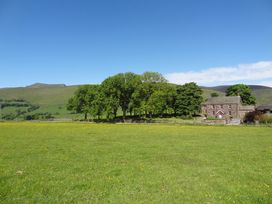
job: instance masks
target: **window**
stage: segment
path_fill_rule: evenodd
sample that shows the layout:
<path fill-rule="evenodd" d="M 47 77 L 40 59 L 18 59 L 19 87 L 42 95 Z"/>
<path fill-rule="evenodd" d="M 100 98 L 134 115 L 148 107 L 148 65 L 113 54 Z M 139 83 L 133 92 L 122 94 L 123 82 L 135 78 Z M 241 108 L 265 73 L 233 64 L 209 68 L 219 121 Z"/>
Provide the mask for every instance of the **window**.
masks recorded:
<path fill-rule="evenodd" d="M 213 111 L 213 115 L 215 115 L 215 111 Z"/>
<path fill-rule="evenodd" d="M 223 108 L 223 105 L 220 105 L 221 108 Z"/>
<path fill-rule="evenodd" d="M 229 115 L 233 114 L 231 113 L 233 112 L 229 111 Z"/>

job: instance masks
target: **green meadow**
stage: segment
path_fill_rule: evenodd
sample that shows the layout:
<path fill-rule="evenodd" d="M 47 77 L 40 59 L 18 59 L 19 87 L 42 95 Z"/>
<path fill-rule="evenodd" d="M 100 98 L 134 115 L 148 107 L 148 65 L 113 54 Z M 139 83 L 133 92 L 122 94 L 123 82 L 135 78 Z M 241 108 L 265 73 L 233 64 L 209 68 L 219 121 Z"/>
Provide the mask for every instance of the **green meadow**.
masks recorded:
<path fill-rule="evenodd" d="M 7 203 L 272 203 L 272 127 L 196 126 L 120 124 L 60 123 L 45 123 L 33 122 L 9 123 L 3 121 L 0 125 L 0 203 Z"/>

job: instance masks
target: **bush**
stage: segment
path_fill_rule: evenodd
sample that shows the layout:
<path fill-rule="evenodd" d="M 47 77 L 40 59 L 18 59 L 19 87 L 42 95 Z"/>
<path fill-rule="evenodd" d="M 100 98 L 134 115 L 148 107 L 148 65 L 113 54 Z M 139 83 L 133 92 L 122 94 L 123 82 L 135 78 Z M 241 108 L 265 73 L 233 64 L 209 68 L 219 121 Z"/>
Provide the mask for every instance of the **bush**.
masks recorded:
<path fill-rule="evenodd" d="M 16 115 L 12 114 L 5 114 L 7 115 L 3 115 L 2 118 L 4 120 L 14 120 L 16 117 Z"/>
<path fill-rule="evenodd" d="M 246 113 L 245 117 L 244 118 L 244 123 L 254 123 L 259 120 L 259 116 L 260 117 L 262 113 L 258 111 L 254 111 L 252 112 Z"/>
<path fill-rule="evenodd" d="M 259 118 L 259 122 L 262 124 L 272 124 L 272 116 L 270 115 L 261 115 Z"/>
<path fill-rule="evenodd" d="M 26 110 L 29 112 L 31 112 L 40 108 L 40 106 L 38 105 L 30 105 L 30 107 Z"/>
<path fill-rule="evenodd" d="M 54 119 L 54 117 L 51 113 L 47 112 L 43 113 L 39 113 L 31 114 L 25 116 L 25 120 L 47 120 Z"/>

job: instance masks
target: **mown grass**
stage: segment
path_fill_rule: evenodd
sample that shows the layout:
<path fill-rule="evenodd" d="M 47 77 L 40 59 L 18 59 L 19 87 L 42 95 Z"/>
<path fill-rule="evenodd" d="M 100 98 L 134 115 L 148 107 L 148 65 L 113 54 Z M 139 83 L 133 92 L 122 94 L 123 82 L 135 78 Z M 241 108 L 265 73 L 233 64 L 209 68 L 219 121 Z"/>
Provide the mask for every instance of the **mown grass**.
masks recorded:
<path fill-rule="evenodd" d="M 156 125 L 115 125 L 79 123 L 0 123 L 0 177 L 0 202 L 5 203 L 147 203 L 272 203 L 272 129 L 268 127 L 227 127 Z"/>

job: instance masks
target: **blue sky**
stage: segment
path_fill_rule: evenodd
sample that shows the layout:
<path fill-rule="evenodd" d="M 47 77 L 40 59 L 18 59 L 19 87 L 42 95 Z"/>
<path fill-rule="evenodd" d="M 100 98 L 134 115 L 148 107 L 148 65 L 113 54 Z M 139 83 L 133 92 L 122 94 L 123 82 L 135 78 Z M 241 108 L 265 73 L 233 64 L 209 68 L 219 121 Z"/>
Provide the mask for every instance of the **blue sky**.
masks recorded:
<path fill-rule="evenodd" d="M 23 86 L 37 82 L 74 84 L 99 83 L 108 76 L 121 72 L 130 72 L 141 73 L 147 70 L 162 72 L 171 82 L 183 83 L 189 80 L 194 80 L 202 85 L 212 85 L 227 84 L 239 82 L 272 85 L 272 0 L 266 0 L 162 0 L 48 0 L 44 1 L 30 0 L 0 0 L 0 87 Z M 243 73 L 247 70 L 247 77 L 243 77 Z M 256 73 L 264 72 L 256 77 Z M 237 79 L 236 75 L 241 75 Z"/>

